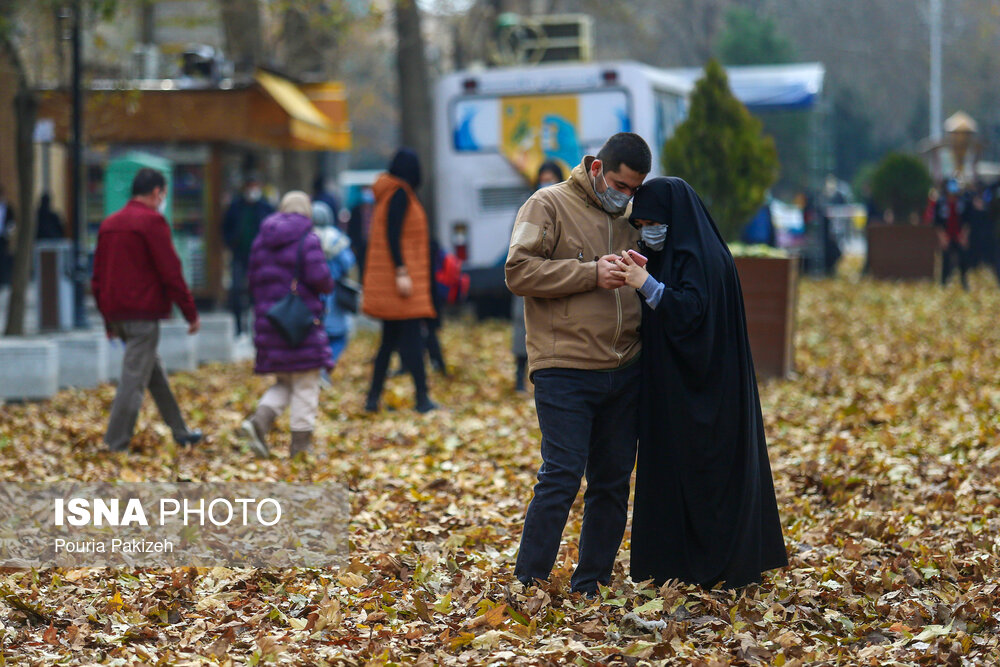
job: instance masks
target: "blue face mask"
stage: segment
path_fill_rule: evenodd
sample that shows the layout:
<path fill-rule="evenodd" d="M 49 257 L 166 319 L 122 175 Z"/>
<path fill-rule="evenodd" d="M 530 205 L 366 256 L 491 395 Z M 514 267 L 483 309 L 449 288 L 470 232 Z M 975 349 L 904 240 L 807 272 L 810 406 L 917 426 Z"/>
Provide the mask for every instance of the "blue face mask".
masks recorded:
<path fill-rule="evenodd" d="M 646 245 L 653 250 L 659 251 L 663 248 L 667 234 L 668 227 L 664 224 L 655 224 L 651 225 L 643 226 L 641 230 L 641 238 Z"/>

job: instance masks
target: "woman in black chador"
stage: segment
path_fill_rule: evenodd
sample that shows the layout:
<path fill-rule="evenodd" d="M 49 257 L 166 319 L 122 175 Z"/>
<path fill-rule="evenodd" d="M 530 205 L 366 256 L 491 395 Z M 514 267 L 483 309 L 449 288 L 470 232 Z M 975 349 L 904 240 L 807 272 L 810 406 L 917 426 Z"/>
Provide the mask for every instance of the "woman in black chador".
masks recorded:
<path fill-rule="evenodd" d="M 631 545 L 631 576 L 634 581 L 678 579 L 711 587 L 722 581 L 729 588 L 760 581 L 762 572 L 787 565 L 768 457 L 754 368 L 749 344 L 740 283 L 732 256 L 701 199 L 687 183 L 677 178 L 655 178 L 643 185 L 635 195 L 630 221 L 642 230 L 640 249 L 649 259 L 644 269 L 642 255 L 624 253 L 618 264 L 620 275 L 643 296 L 641 336 L 643 366 L 638 457 Z"/>

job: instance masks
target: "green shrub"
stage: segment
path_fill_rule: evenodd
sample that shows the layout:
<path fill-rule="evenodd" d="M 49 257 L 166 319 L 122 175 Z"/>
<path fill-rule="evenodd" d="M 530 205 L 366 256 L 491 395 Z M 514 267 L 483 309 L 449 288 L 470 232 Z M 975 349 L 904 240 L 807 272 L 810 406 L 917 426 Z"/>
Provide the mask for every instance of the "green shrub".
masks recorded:
<path fill-rule="evenodd" d="M 926 205 L 929 191 L 932 181 L 929 171 L 922 161 L 915 156 L 898 153 L 890 153 L 881 161 L 871 177 L 872 196 L 879 205 L 887 209 L 891 209 L 897 222 L 903 223 L 909 221 L 911 214 L 921 211 Z"/>

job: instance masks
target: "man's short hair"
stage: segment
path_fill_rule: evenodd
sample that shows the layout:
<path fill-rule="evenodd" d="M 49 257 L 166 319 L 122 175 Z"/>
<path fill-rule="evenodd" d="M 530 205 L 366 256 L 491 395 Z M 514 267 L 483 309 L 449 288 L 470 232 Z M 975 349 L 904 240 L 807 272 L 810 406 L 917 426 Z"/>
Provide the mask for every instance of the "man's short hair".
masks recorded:
<path fill-rule="evenodd" d="M 155 188 L 166 188 L 166 180 L 163 174 L 159 171 L 152 168 L 144 167 L 139 170 L 134 177 L 131 190 L 132 196 L 139 196 L 151 194 Z"/>
<path fill-rule="evenodd" d="M 637 173 L 645 175 L 651 171 L 652 156 L 649 147 L 643 138 L 637 134 L 629 132 L 622 132 L 614 135 L 603 145 L 596 157 L 601 160 L 605 172 L 617 172 L 623 163 Z"/>

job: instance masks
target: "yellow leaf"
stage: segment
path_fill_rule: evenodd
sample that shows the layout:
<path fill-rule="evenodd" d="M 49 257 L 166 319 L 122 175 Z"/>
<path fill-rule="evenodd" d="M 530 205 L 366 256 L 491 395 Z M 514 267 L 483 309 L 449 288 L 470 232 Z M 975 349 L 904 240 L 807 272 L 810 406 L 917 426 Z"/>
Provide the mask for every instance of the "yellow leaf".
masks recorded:
<path fill-rule="evenodd" d="M 363 576 L 354 572 L 347 572 L 338 577 L 338 581 L 347 588 L 359 588 L 367 585 L 367 579 Z"/>
<path fill-rule="evenodd" d="M 445 614 L 449 613 L 451 608 L 451 594 L 450 592 L 434 605 L 434 609 L 440 613 Z"/>

